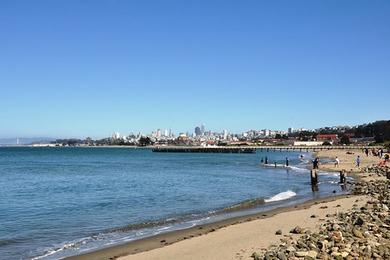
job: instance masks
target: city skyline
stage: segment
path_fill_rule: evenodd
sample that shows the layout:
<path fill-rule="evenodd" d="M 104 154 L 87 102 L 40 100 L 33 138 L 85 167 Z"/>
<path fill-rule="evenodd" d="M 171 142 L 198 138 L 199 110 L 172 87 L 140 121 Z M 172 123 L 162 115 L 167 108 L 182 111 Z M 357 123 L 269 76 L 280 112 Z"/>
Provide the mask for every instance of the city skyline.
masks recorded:
<path fill-rule="evenodd" d="M 333 125 L 355 125 L 389 118 L 389 111 L 383 107 L 388 101 L 390 61 L 390 1 L 296 1 L 290 4 L 267 1 L 250 1 L 243 3 L 228 1 L 199 1 L 192 3 L 177 1 L 150 4 L 142 2 L 106 1 L 97 2 L 83 1 L 1 1 L 0 6 L 0 33 L 5 36 L 0 43 L 0 99 L 0 137 L 42 136 L 65 137 L 104 137 L 115 131 L 122 132 L 135 131 L 150 132 L 157 127 L 183 132 L 192 131 L 192 126 L 203 122 L 212 129 L 228 129 L 233 132 L 264 128 L 281 129 L 305 127 L 310 128 Z"/>
<path fill-rule="evenodd" d="M 93 138 L 91 139 L 117 138 L 127 137 L 132 135 L 137 136 L 166 137 L 177 137 L 184 134 L 184 135 L 192 137 L 201 137 L 209 134 L 231 135 L 239 136 L 251 132 L 263 132 L 264 136 L 274 135 L 275 133 L 286 134 L 290 134 L 296 132 L 309 131 L 317 131 L 321 129 L 335 129 L 352 128 L 361 124 L 349 125 L 342 125 L 322 126 L 314 128 L 298 127 L 289 127 L 285 129 L 278 129 L 270 127 L 250 128 L 240 131 L 233 131 L 227 128 L 219 129 L 208 129 L 204 123 L 193 126 L 191 130 L 181 131 L 176 131 L 175 129 L 167 128 L 154 128 L 149 131 L 136 131 L 132 130 L 124 131 L 117 131 L 115 130 L 108 134 L 97 136 L 88 135 L 84 136 L 54 136 L 56 135 L 48 136 L 16 136 L 4 137 L 0 136 L 0 140 L 15 140 L 22 139 L 43 140 L 48 139 L 52 140 L 59 139 L 70 139 L 74 138 L 78 139 Z M 372 122 L 364 122 L 363 124 L 374 123 Z M 197 132 L 198 129 L 201 132 Z"/>

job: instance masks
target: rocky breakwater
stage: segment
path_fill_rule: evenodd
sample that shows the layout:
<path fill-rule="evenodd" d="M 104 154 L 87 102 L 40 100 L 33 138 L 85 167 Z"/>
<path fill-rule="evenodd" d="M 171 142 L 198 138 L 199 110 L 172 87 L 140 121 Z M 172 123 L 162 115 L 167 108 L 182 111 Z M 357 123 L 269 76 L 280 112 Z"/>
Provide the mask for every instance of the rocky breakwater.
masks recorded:
<path fill-rule="evenodd" d="M 264 259 L 303 259 L 307 260 L 312 259 L 390 259 L 390 217 L 389 213 L 390 201 L 389 188 L 390 184 L 390 180 L 375 180 L 368 182 L 361 182 L 357 183 L 354 189 L 354 194 L 363 195 L 368 195 L 371 199 L 362 207 L 358 208 L 356 204 L 350 211 L 333 215 L 327 215 L 327 219 L 321 224 L 319 232 L 313 233 L 298 226 L 289 232 L 302 235 L 297 239 L 290 235 L 284 236 L 279 245 L 275 245 L 260 252 L 255 252 L 252 256 L 255 260 Z"/>

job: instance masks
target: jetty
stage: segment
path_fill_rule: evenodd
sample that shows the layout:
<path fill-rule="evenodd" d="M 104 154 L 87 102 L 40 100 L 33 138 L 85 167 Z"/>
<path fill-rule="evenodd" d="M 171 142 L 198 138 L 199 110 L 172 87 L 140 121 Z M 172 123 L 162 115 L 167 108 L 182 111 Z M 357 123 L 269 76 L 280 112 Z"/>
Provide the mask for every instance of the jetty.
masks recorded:
<path fill-rule="evenodd" d="M 246 154 L 256 153 L 257 150 L 264 152 L 274 151 L 290 151 L 309 152 L 313 152 L 325 150 L 361 150 L 366 148 L 371 149 L 373 148 L 378 149 L 384 147 L 378 146 L 354 146 L 349 146 L 213 146 L 209 147 L 193 146 L 161 146 L 153 147 L 151 151 L 156 152 L 179 153 L 248 153 Z"/>

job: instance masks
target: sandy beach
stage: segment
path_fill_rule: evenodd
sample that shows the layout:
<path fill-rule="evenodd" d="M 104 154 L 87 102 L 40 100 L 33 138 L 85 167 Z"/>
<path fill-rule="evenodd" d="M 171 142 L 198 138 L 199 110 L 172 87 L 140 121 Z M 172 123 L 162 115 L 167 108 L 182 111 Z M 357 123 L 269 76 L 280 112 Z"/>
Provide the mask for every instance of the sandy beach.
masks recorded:
<path fill-rule="evenodd" d="M 266 213 L 226 220 L 193 228 L 160 235 L 84 255 L 74 257 L 71 259 L 101 259 L 118 258 L 124 260 L 165 259 L 251 259 L 253 252 L 266 248 L 271 245 L 279 243 L 282 238 L 293 238 L 300 235 L 290 234 L 291 230 L 298 226 L 305 231 L 316 232 L 323 222 L 343 212 L 349 211 L 353 208 L 360 207 L 369 201 L 370 197 L 363 195 L 346 195 L 330 198 L 310 201 L 296 206 L 277 209 Z M 379 158 L 371 156 L 367 157 L 361 151 L 327 150 L 316 153 L 321 158 L 333 158 L 337 156 L 340 160 L 340 165 L 336 168 L 333 163 L 321 164 L 319 169 L 337 171 L 343 169 L 354 173 L 357 177 L 369 180 L 382 179 L 371 174 L 358 173 L 363 167 L 379 163 Z M 362 159 L 360 170 L 355 165 L 355 161 L 358 154 Z"/>
<path fill-rule="evenodd" d="M 373 164 L 378 164 L 380 160 L 378 157 L 370 156 L 372 155 L 366 156 L 362 150 L 325 150 L 317 152 L 317 156 L 321 158 L 330 158 L 334 159 L 337 157 L 339 158 L 340 162 L 337 167 L 334 162 L 328 163 L 320 163 L 319 169 L 321 170 L 338 171 L 345 170 L 348 172 L 360 172 L 364 168 Z M 356 165 L 356 159 L 359 155 L 361 160 L 359 169 Z"/>
<path fill-rule="evenodd" d="M 153 250 L 120 258 L 124 260 L 165 259 L 250 259 L 253 252 L 279 242 L 280 238 L 287 236 L 299 236 L 288 233 L 298 225 L 302 228 L 313 231 L 318 229 L 320 223 L 330 215 L 337 214 L 342 211 L 351 209 L 354 204 L 361 206 L 366 202 L 368 198 L 364 196 L 356 196 L 358 197 L 341 198 L 333 201 L 317 204 L 301 209 L 280 213 L 268 218 L 251 221 L 244 223 L 229 226 L 203 236 L 201 236 Z M 275 235 L 277 230 L 282 230 L 282 235 Z"/>
<path fill-rule="evenodd" d="M 234 259 L 250 259 L 251 254 L 256 250 L 267 247 L 272 244 L 276 243 L 285 236 L 298 236 L 289 233 L 289 231 L 298 225 L 307 230 L 316 230 L 321 222 L 330 216 L 352 208 L 354 204 L 358 206 L 363 205 L 369 198 L 365 196 L 340 195 L 339 196 L 309 201 L 299 205 L 287 207 L 253 215 L 226 220 L 184 230 L 162 234 L 130 243 L 112 247 L 87 254 L 71 257 L 68 259 L 111 259 L 115 258 L 124 259 Z M 275 235 L 277 230 L 282 230 L 282 235 Z"/>

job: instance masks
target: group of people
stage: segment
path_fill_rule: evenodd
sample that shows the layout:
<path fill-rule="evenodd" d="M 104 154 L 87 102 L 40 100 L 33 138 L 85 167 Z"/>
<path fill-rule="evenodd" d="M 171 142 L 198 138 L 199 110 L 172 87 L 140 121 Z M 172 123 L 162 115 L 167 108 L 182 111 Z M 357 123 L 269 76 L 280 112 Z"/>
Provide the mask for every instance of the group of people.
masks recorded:
<path fill-rule="evenodd" d="M 268 164 L 268 157 L 263 158 L 265 159 L 261 158 L 261 163 Z M 288 167 L 289 165 L 289 159 L 287 156 L 285 159 L 285 166 Z M 274 162 L 276 168 L 277 165 L 277 164 L 278 163 Z"/>
<path fill-rule="evenodd" d="M 371 150 L 367 148 L 364 148 L 364 152 L 368 157 L 371 153 L 372 156 L 376 156 L 380 158 L 383 158 L 385 154 L 383 148 L 375 149 L 377 148 L 372 148 Z"/>
<path fill-rule="evenodd" d="M 389 162 L 390 161 L 389 154 L 384 152 L 383 148 L 375 149 L 377 148 L 367 149 L 369 148 L 364 148 L 364 152 L 368 157 L 371 153 L 372 156 L 376 156 L 383 160 L 380 161 L 378 165 L 381 166 L 386 166 L 387 162 Z"/>

